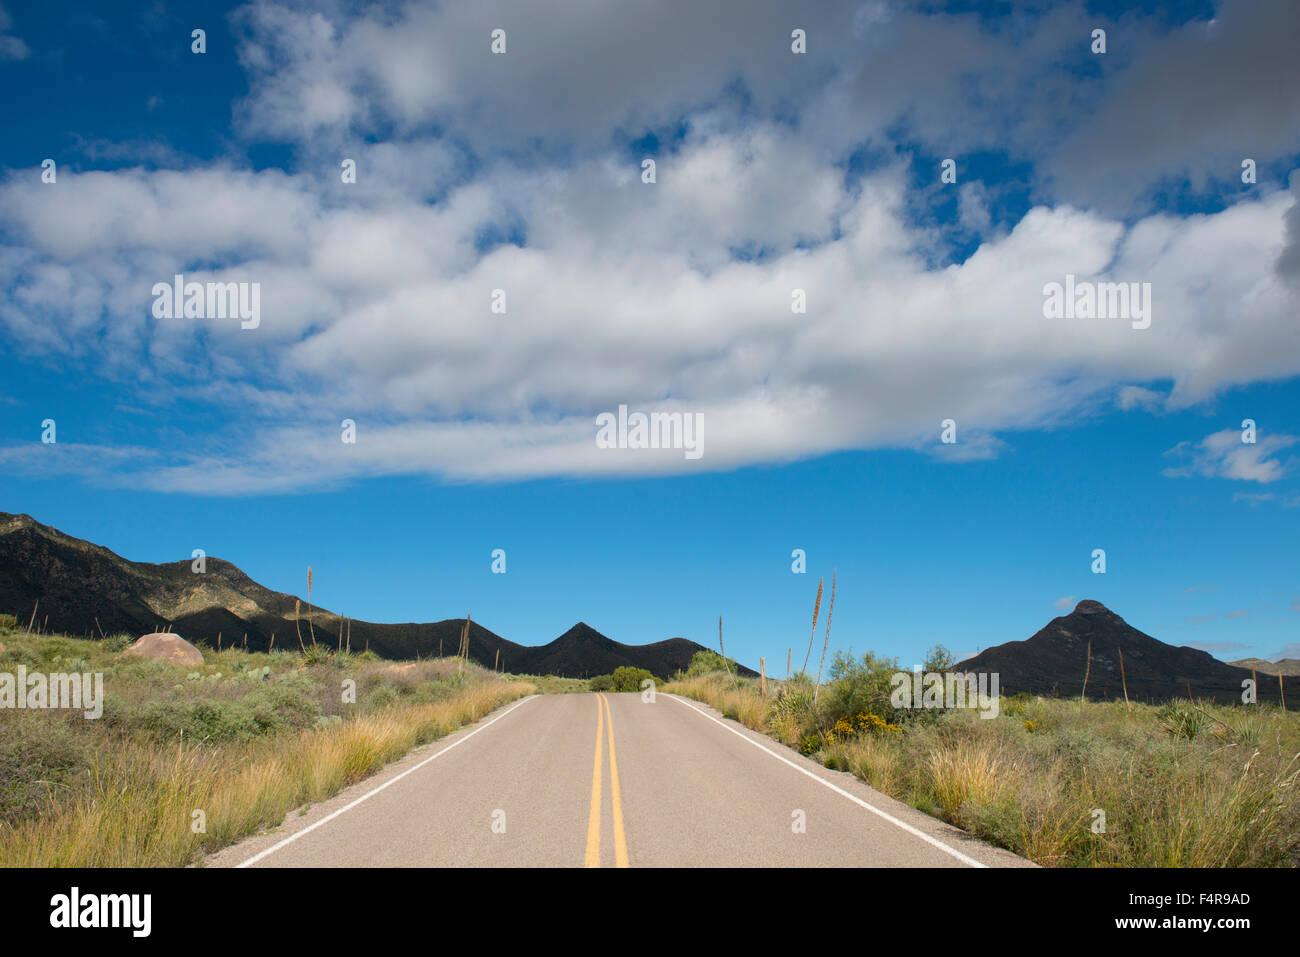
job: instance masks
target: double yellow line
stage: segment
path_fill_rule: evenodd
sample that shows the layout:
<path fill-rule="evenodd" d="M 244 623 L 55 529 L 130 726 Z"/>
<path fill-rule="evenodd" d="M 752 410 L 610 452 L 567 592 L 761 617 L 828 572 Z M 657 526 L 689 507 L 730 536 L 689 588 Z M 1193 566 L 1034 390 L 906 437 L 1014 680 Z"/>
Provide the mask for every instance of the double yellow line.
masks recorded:
<path fill-rule="evenodd" d="M 608 735 L 615 858 L 616 866 L 623 868 L 629 867 L 623 820 L 619 780 L 611 714 L 607 700 L 603 694 L 597 694 L 598 724 L 597 728 L 585 862 L 586 867 L 600 867 L 600 855 L 602 782 L 602 748 L 608 718 Z"/>

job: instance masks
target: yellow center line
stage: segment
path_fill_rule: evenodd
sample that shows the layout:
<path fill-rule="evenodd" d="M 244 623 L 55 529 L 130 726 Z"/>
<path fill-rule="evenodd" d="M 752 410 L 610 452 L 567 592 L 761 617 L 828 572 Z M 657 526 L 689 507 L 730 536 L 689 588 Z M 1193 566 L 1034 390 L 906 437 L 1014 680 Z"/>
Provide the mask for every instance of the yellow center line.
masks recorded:
<path fill-rule="evenodd" d="M 610 761 L 612 805 L 616 867 L 625 868 L 629 866 L 622 812 L 620 786 L 614 740 L 612 716 L 608 702 L 604 695 L 599 695 L 604 704 L 607 720 Z"/>
<path fill-rule="evenodd" d="M 585 859 L 585 868 L 600 867 L 601 794 L 602 746 L 604 731 L 604 717 L 598 696 L 597 708 L 598 722 L 592 783 L 591 798 Z"/>

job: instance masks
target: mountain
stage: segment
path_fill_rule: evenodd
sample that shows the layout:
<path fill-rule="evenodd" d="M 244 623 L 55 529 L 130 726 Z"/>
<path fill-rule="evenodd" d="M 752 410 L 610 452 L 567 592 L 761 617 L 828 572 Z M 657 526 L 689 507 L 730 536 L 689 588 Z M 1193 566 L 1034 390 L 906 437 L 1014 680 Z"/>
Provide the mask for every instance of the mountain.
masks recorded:
<path fill-rule="evenodd" d="M 1227 664 L 1198 649 L 1168 645 L 1136 629 L 1098 601 L 1084 600 L 1069 614 L 1054 619 L 1029 639 L 998 645 L 960 663 L 957 670 L 998 674 L 1002 694 L 1022 692 L 1051 696 L 1080 696 L 1092 646 L 1086 691 L 1088 698 L 1113 699 L 1123 697 L 1120 666 L 1121 655 L 1130 701 L 1148 701 L 1187 696 L 1189 687 L 1193 695 L 1225 702 L 1241 700 L 1242 680 L 1252 678 L 1249 669 Z M 1258 696 L 1261 701 L 1278 700 L 1279 690 L 1276 680 L 1258 682 Z M 1300 681 L 1295 689 L 1296 701 L 1300 701 Z"/>
<path fill-rule="evenodd" d="M 1271 675 L 1300 676 L 1300 659 L 1286 658 L 1273 662 L 1257 658 L 1247 658 L 1228 663 L 1234 666 L 1248 670 L 1253 668 L 1257 671 Z"/>
<path fill-rule="evenodd" d="M 228 561 L 208 556 L 204 573 L 195 573 L 189 560 L 159 564 L 132 562 L 103 547 L 70 536 L 24 515 L 0 514 L 0 612 L 12 613 L 24 627 L 35 609 L 37 623 L 43 630 L 95 637 L 123 632 L 136 636 L 168 627 L 191 642 L 239 644 L 258 650 L 298 646 L 300 627 L 303 642 L 311 643 L 305 601 L 297 628 L 294 619 L 296 596 L 264 588 Z M 497 664 L 515 673 L 586 677 L 608 673 L 622 665 L 644 668 L 663 678 L 688 665 L 693 654 L 705 647 L 681 637 L 639 646 L 620 644 L 582 622 L 544 646 L 523 646 L 471 621 L 469 656 L 489 668 Z M 343 619 L 324 608 L 312 607 L 311 626 L 317 641 L 336 648 L 341 636 L 355 650 L 367 648 L 387 658 L 398 659 L 455 654 L 465 619 L 449 619 L 431 623 L 385 624 Z M 740 667 L 741 674 L 754 675 L 752 670 Z"/>

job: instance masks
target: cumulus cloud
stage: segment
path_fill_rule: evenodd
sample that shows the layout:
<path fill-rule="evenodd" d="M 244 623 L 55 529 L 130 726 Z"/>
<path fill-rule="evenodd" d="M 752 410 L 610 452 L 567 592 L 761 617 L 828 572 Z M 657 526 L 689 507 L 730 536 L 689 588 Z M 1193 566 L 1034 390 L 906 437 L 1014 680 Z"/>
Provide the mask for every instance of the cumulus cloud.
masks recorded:
<path fill-rule="evenodd" d="M 1266 185 L 1220 212 L 1198 216 L 1109 214 L 1104 183 L 1068 205 L 1052 196 L 994 230 L 994 191 L 972 180 L 959 187 L 956 227 L 983 240 L 965 260 L 937 267 L 947 236 L 914 217 L 909 149 L 999 149 L 1044 160 L 1073 109 L 1120 109 L 1106 97 L 1127 65 L 1120 56 L 1086 92 L 1067 68 L 1090 24 L 1077 9 L 1028 17 L 1019 33 L 972 16 L 936 17 L 907 4 L 819 5 L 797 11 L 811 52 L 791 55 L 789 4 L 765 0 L 730 11 L 675 1 L 639 10 L 411 3 L 359 12 L 256 1 L 233 15 L 250 93 L 236 108 L 235 136 L 293 144 L 302 160 L 291 169 L 252 171 L 232 159 L 197 164 L 154 144 L 139 160 L 175 168 L 66 173 L 51 188 L 14 174 L 0 184 L 0 325 L 19 351 L 86 365 L 157 402 L 191 400 L 217 411 L 212 432 L 163 467 L 142 462 L 134 482 L 195 492 L 263 491 L 413 471 L 474 480 L 559 475 L 652 474 L 785 461 L 847 448 L 904 447 L 960 462 L 993 457 L 1009 446 L 997 433 L 1060 424 L 1108 400 L 1128 409 L 1187 408 L 1236 385 L 1300 374 L 1292 292 L 1282 270 L 1297 193 Z M 256 331 L 214 321 L 153 319 L 150 288 L 180 272 L 190 280 L 259 282 L 263 320 Z M 1043 286 L 1065 278 L 1151 282 L 1154 320 L 1142 331 L 1123 321 L 1044 319 Z M 595 416 L 621 405 L 704 416 L 704 455 L 596 448 Z M 1190 469 L 1267 482 L 1278 476 L 1276 436 L 1242 454 L 1213 444 L 1186 448 Z M 1162 154 L 1133 159 L 1143 183 L 1179 165 Z M 885 157 L 848 175 L 848 158 L 866 143 Z M 508 54 L 490 55 L 489 30 L 507 29 Z M 358 421 L 357 445 L 339 442 L 341 419 Z M 1213 41 L 1200 66 L 1213 74 L 1236 63 L 1215 59 Z M 941 444 L 939 422 L 957 420 L 959 443 Z M 94 145 L 102 157 L 132 158 L 131 146 Z M 339 182 L 342 158 L 357 160 L 357 183 Z M 656 183 L 640 181 L 644 154 L 657 159 Z M 505 292 L 506 313 L 490 311 L 494 290 Z M 807 298 L 807 312 L 791 311 L 797 289 Z M 659 144 L 631 148 L 651 131 Z"/>
<path fill-rule="evenodd" d="M 1282 478 L 1289 468 L 1290 459 L 1284 462 L 1274 456 L 1300 441 L 1300 437 L 1281 434 L 1261 434 L 1254 443 L 1242 442 L 1242 431 L 1229 428 L 1209 435 L 1197 443 L 1183 442 L 1168 451 L 1164 455 L 1184 459 L 1184 464 L 1165 469 L 1163 474 L 1170 477 L 1187 477 L 1193 475 L 1215 478 L 1223 478 L 1267 484 Z M 1256 503 L 1266 499 L 1261 495 L 1243 495 L 1242 499 Z"/>
<path fill-rule="evenodd" d="M 1079 118 L 1050 161 L 1051 178 L 1063 199 L 1094 204 L 1105 210 L 1122 209 L 1142 193 L 1185 180 L 1195 189 L 1204 189 L 1212 180 L 1240 186 L 1241 160 L 1252 157 L 1261 166 L 1292 157 L 1300 147 L 1300 59 L 1295 56 L 1294 38 L 1300 33 L 1300 4 L 1277 4 L 1270 0 L 1239 0 L 1216 4 L 1213 18 L 1193 20 L 1163 35 L 1152 35 L 1140 22 L 1129 21 L 1110 27 L 1110 46 L 1142 51 L 1113 81 L 1110 94 L 1097 110 Z"/>
<path fill-rule="evenodd" d="M 1164 399 L 1163 395 L 1158 391 L 1140 386 L 1127 385 L 1120 388 L 1117 393 L 1116 402 L 1120 409 L 1126 411 L 1137 409 L 1152 411 L 1159 409 Z"/>

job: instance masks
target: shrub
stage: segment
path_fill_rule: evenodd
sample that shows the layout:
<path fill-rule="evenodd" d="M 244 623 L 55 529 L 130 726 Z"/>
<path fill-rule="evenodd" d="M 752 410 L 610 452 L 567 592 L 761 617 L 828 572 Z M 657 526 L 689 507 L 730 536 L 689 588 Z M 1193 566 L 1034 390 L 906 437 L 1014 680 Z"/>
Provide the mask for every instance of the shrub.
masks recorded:
<path fill-rule="evenodd" d="M 908 711 L 895 709 L 891 702 L 893 687 L 892 676 L 900 670 L 897 661 L 868 652 L 858 658 L 836 651 L 830 671 L 830 683 L 823 687 L 821 697 L 823 727 L 830 728 L 841 719 L 854 720 L 864 713 L 873 714 L 891 724 L 896 724 L 910 715 Z"/>
<path fill-rule="evenodd" d="M 134 643 L 135 639 L 131 635 L 124 633 L 117 633 L 104 639 L 103 640 L 103 645 L 109 652 L 121 652 Z"/>
<path fill-rule="evenodd" d="M 945 673 L 953 670 L 957 662 L 951 652 L 944 645 L 935 645 L 929 649 L 923 667 L 924 672 Z"/>
<path fill-rule="evenodd" d="M 303 664 L 308 666 L 320 664 L 329 664 L 333 653 L 324 645 L 314 644 L 305 649 L 302 653 L 302 660 Z"/>
<path fill-rule="evenodd" d="M 710 650 L 701 650 L 695 652 L 685 673 L 685 677 L 695 677 L 715 672 L 736 672 L 736 662 Z"/>
<path fill-rule="evenodd" d="M 1201 712 L 1181 701 L 1173 701 L 1160 709 L 1157 715 L 1157 722 L 1161 729 L 1172 737 L 1191 740 L 1204 730 L 1208 720 Z"/>
<path fill-rule="evenodd" d="M 642 687 L 642 682 L 646 680 L 655 680 L 653 675 L 646 669 L 627 666 L 622 666 L 614 670 L 612 676 L 613 690 L 618 692 L 633 691 L 640 691 Z"/>
<path fill-rule="evenodd" d="M 589 681 L 589 687 L 591 692 L 602 692 L 614 690 L 614 682 L 611 675 L 601 675 L 593 677 Z"/>

